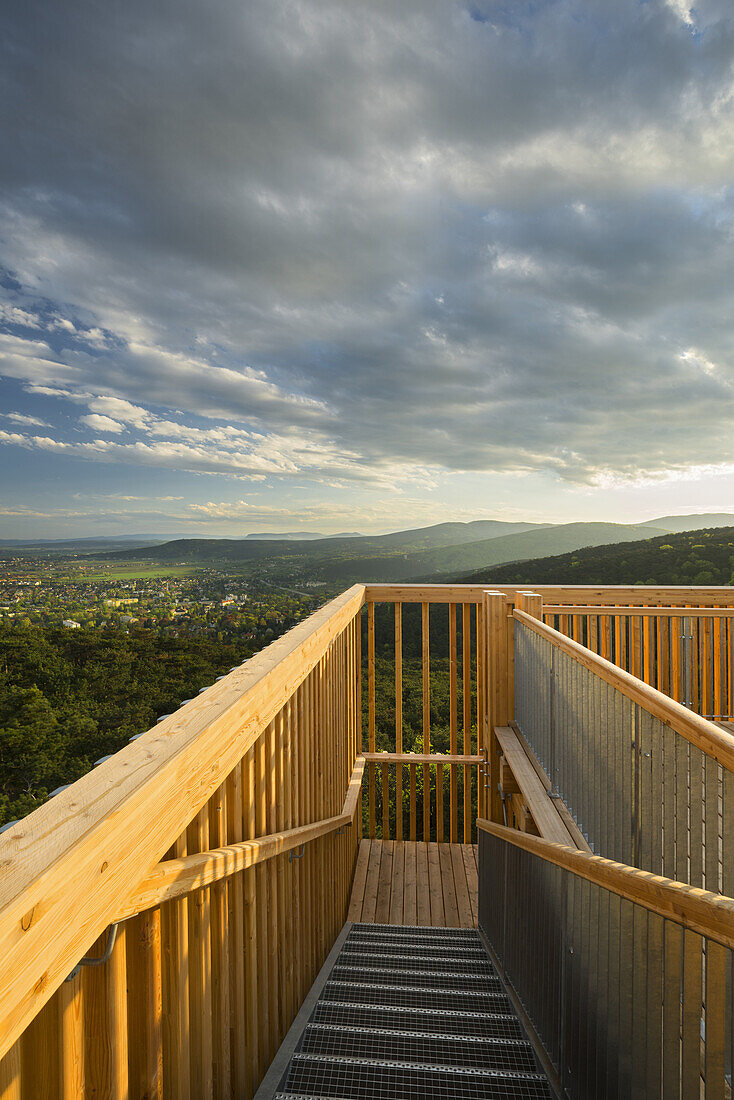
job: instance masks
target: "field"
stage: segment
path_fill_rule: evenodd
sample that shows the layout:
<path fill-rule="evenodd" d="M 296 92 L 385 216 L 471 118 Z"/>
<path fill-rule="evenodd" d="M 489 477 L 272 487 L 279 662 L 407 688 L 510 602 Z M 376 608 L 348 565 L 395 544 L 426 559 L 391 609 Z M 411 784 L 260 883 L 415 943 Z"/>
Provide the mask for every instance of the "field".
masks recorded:
<path fill-rule="evenodd" d="M 195 566 L 186 566 L 182 565 L 170 566 L 142 563 L 138 565 L 134 564 L 117 566 L 106 568 L 96 564 L 92 567 L 78 569 L 78 577 L 90 581 L 140 579 L 164 577 L 182 577 L 195 575 L 201 570 Z"/>

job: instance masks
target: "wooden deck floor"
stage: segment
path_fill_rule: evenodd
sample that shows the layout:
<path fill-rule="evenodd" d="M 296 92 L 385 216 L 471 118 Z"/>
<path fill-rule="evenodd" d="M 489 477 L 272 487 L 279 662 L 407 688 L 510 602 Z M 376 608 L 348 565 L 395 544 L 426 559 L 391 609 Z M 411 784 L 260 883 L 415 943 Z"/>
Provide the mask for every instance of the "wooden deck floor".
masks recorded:
<path fill-rule="evenodd" d="M 400 924 L 441 927 L 476 927 L 478 883 L 476 846 L 460 844 L 386 841 L 363 839 L 360 844 L 348 919 L 367 923 Z"/>

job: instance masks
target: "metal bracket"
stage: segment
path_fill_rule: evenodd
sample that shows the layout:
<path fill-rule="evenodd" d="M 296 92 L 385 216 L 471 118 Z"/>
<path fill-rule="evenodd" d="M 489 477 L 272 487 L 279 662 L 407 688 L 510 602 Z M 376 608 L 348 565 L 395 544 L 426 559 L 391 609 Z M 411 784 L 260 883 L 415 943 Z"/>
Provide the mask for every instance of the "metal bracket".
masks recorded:
<path fill-rule="evenodd" d="M 347 826 L 346 824 L 338 828 L 335 832 L 335 836 L 339 836 L 344 834 L 346 830 Z"/>
<path fill-rule="evenodd" d="M 107 942 L 102 956 L 84 956 L 64 981 L 69 982 L 75 978 L 83 966 L 100 966 L 105 964 L 110 959 L 116 939 L 118 928 L 118 922 L 109 926 Z"/>
<path fill-rule="evenodd" d="M 299 852 L 295 855 L 293 850 L 290 851 L 289 856 L 289 862 L 291 862 L 295 859 L 299 859 L 302 858 L 305 850 L 305 843 L 301 843 Z"/>

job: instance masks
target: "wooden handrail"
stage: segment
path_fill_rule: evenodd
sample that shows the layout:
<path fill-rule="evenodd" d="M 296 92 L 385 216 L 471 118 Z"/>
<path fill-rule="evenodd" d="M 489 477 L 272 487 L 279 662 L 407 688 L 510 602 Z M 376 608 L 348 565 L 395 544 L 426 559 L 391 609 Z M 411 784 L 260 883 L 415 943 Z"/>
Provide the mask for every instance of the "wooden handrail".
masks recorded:
<path fill-rule="evenodd" d="M 701 606 L 734 605 L 734 586 L 704 586 L 622 585 L 614 586 L 578 585 L 539 585 L 526 583 L 514 585 L 479 584 L 449 585 L 442 584 L 368 583 L 365 587 L 365 600 L 374 602 L 433 603 L 481 603 L 484 592 L 489 590 L 501 592 L 513 603 L 517 592 L 531 590 L 542 595 L 548 603 L 566 601 L 568 605 L 613 604 L 643 605 L 647 604 L 674 605 L 693 603 Z"/>
<path fill-rule="evenodd" d="M 480 830 L 512 844 L 672 921 L 699 934 L 715 940 L 730 949 L 734 949 L 734 899 L 701 889 L 610 860 L 499 825 L 479 817 L 476 824 Z"/>
<path fill-rule="evenodd" d="M 67 976 L 85 950 L 117 916 L 125 898 L 172 845 L 339 636 L 360 611 L 364 600 L 364 586 L 355 585 L 186 705 L 0 836 L 0 956 L 5 961 L 0 971 L 0 1053 L 2 1057 Z"/>
<path fill-rule="evenodd" d="M 636 703 L 730 771 L 734 772 L 734 736 L 622 669 L 584 647 L 548 625 L 522 611 L 514 610 L 514 619 L 529 628 Z"/>
<path fill-rule="evenodd" d="M 364 757 L 360 756 L 355 763 L 341 814 L 288 830 L 159 863 L 137 888 L 118 915 L 118 921 L 177 897 L 185 895 L 317 839 L 353 822 L 358 803 L 365 763 Z"/>
<path fill-rule="evenodd" d="M 482 755 L 432 754 L 398 753 L 388 752 L 368 752 L 363 754 L 365 762 L 380 764 L 402 764 L 409 765 L 454 764 L 471 765 L 480 764 L 484 761 Z"/>
<path fill-rule="evenodd" d="M 631 605 L 581 605 L 543 604 L 543 613 L 569 615 L 631 615 L 645 617 L 671 617 L 675 618 L 688 617 L 713 618 L 730 617 L 734 615 L 734 607 L 694 607 L 690 606 L 672 607 L 654 607 Z"/>

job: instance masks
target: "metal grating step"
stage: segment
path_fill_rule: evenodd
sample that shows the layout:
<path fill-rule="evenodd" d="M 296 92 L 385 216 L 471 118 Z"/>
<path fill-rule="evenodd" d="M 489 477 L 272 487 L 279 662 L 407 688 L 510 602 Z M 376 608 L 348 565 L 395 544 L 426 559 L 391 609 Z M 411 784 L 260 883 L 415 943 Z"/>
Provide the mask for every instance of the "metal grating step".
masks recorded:
<path fill-rule="evenodd" d="M 429 1100 L 534 1100 L 553 1096 L 503 985 L 475 930 L 379 925 L 347 925 L 316 982 L 309 1005 L 304 1008 L 268 1074 L 271 1083 L 259 1090 L 256 1100 Z"/>
<path fill-rule="evenodd" d="M 347 1027 L 391 1029 L 450 1035 L 516 1039 L 524 1038 L 519 1022 L 514 1014 L 447 1011 L 443 1009 L 422 1009 L 403 1006 L 331 1001 L 322 1000 L 318 1002 L 312 1018 L 314 1022 L 337 1024 Z"/>
<path fill-rule="evenodd" d="M 328 1000 L 357 1001 L 378 1004 L 403 1005 L 409 1007 L 464 1011 L 511 1012 L 510 1003 L 506 994 L 502 992 L 454 991 L 433 987 L 397 986 L 329 980 L 321 996 Z"/>
<path fill-rule="evenodd" d="M 344 951 L 376 951 L 399 954 L 409 951 L 417 956 L 428 955 L 434 955 L 438 952 L 450 951 L 451 956 L 486 961 L 487 965 L 491 965 L 485 951 L 480 947 L 468 944 L 455 944 L 447 945 L 441 942 L 423 941 L 414 941 L 406 937 L 397 938 L 349 936 L 345 944 Z"/>
<path fill-rule="evenodd" d="M 296 1092 L 325 1097 L 338 1097 L 347 1100 L 381 1100 L 390 1096 L 402 1100 L 424 1100 L 429 1096 L 438 1100 L 490 1100 L 513 1097 L 523 1100 L 552 1097 L 546 1078 L 536 1073 L 521 1074 L 498 1070 L 477 1070 L 420 1063 L 404 1063 L 352 1058 L 322 1057 L 297 1053 L 293 1056 L 283 1091 L 287 1095 Z"/>
<path fill-rule="evenodd" d="M 343 950 L 339 958 L 339 965 L 363 965 L 365 961 L 372 967 L 380 965 L 390 969 L 447 971 L 454 973 L 481 974 L 494 975 L 494 970 L 478 957 L 457 956 L 452 953 L 439 955 L 433 954 L 418 955 L 411 953 L 410 948 L 403 947 L 400 953 L 396 952 L 391 953 L 380 950 L 365 952 L 364 948 Z"/>
<path fill-rule="evenodd" d="M 395 1031 L 378 1028 L 358 1028 L 311 1023 L 306 1027 L 300 1049 L 301 1053 L 371 1059 L 381 1061 L 418 1062 L 481 1069 L 498 1069 L 535 1073 L 536 1066 L 531 1046 L 527 1040 L 470 1037 L 454 1035 L 450 1036 L 416 1031 Z"/>
<path fill-rule="evenodd" d="M 451 943 L 462 943 L 466 942 L 472 945 L 480 945 L 481 941 L 476 930 L 472 929 L 427 927 L 372 924 L 354 924 L 349 935 L 371 936 L 382 936 L 396 939 L 401 938 L 406 938 L 417 941 L 422 940 L 438 940 Z"/>
<path fill-rule="evenodd" d="M 460 989 L 464 992 L 476 990 L 496 990 L 502 988 L 499 977 L 491 974 L 428 970 L 373 966 L 370 961 L 361 965 L 342 965 L 340 961 L 332 970 L 333 980 L 373 982 L 380 985 L 393 984 L 447 989 L 453 991 Z"/>

